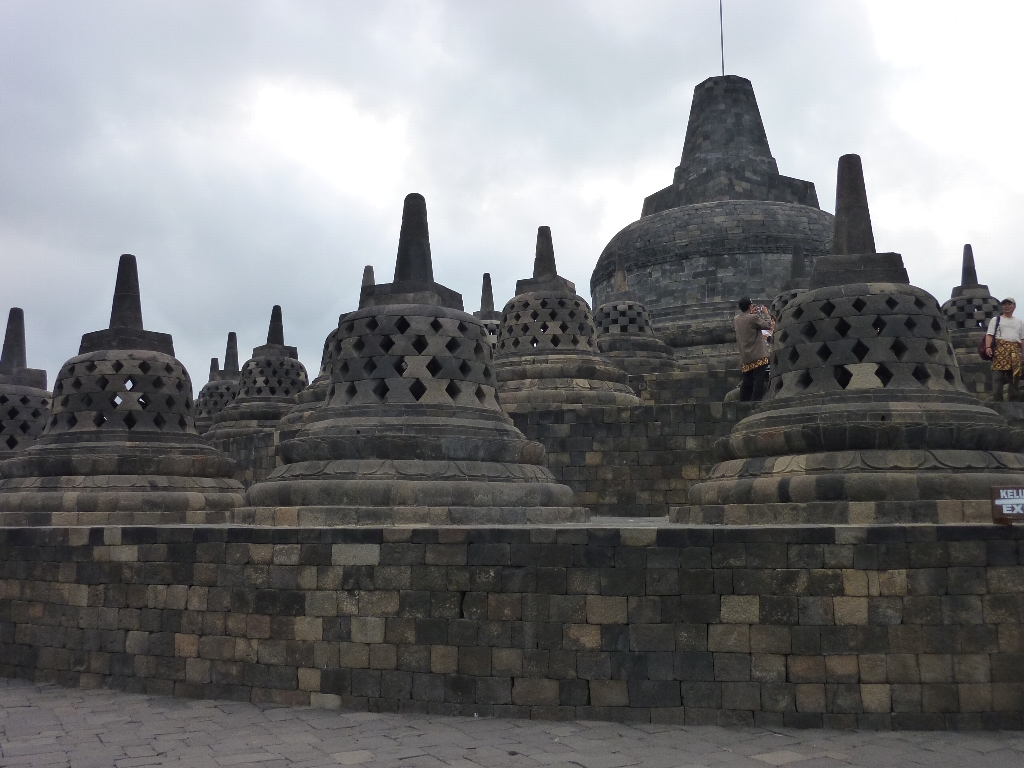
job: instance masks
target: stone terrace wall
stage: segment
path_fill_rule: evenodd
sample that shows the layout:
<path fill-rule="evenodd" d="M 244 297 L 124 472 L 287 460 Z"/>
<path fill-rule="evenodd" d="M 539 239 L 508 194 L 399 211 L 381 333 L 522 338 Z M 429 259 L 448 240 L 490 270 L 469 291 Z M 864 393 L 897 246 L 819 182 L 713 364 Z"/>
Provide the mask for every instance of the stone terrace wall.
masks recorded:
<path fill-rule="evenodd" d="M 712 403 L 683 405 L 645 405 L 629 407 L 598 407 L 511 414 L 516 426 L 530 438 L 543 443 L 547 451 L 547 464 L 558 481 L 570 486 L 575 492 L 575 503 L 589 508 L 593 514 L 636 517 L 667 516 L 670 506 L 685 504 L 689 486 L 706 477 L 716 462 L 713 451 L 714 442 L 729 432 L 735 422 L 750 412 L 750 405 L 737 403 Z"/>
<path fill-rule="evenodd" d="M 74 686 L 109 686 L 130 691 L 382 711 L 686 723 L 883 728 L 1022 728 L 1024 704 L 1024 534 L 1021 529 L 990 526 L 897 527 L 673 528 L 394 529 L 110 528 L 0 529 L 0 674 Z"/>

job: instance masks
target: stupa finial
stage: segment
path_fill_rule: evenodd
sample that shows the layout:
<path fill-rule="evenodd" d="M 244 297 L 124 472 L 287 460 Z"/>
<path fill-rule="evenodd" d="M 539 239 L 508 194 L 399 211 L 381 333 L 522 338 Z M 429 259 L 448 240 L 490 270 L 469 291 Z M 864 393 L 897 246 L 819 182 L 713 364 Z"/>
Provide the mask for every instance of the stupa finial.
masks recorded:
<path fill-rule="evenodd" d="M 213 381 L 217 378 L 220 372 L 219 363 L 218 358 L 212 356 L 210 364 L 209 376 L 209 380 Z"/>
<path fill-rule="evenodd" d="M 494 312 L 494 303 L 490 273 L 484 273 L 482 283 L 481 303 L 480 312 Z"/>
<path fill-rule="evenodd" d="M 136 256 L 129 254 L 124 254 L 120 256 L 110 318 L 109 328 L 124 328 L 136 330 L 143 330 L 143 324 Z"/>
<path fill-rule="evenodd" d="M 433 275 L 425 198 L 417 193 L 411 193 L 405 197 L 394 278 L 394 282 L 433 283 Z"/>
<path fill-rule="evenodd" d="M 364 286 L 371 286 L 375 285 L 374 269 L 372 265 L 366 265 L 364 268 L 361 285 Z"/>
<path fill-rule="evenodd" d="M 555 277 L 557 273 L 550 226 L 539 226 L 537 234 L 533 279 Z"/>
<path fill-rule="evenodd" d="M 223 372 L 228 373 L 235 374 L 239 373 L 238 351 L 237 342 L 237 337 L 235 332 L 228 333 Z"/>
<path fill-rule="evenodd" d="M 14 307 L 10 308 L 2 350 L 0 354 L 0 374 L 12 374 L 19 370 L 27 367 L 24 316 L 24 311 L 20 308 Z"/>
<path fill-rule="evenodd" d="M 840 158 L 838 164 L 834 237 L 833 238 L 833 254 L 838 255 L 871 254 L 876 253 L 860 155 L 848 154 Z"/>
<path fill-rule="evenodd" d="M 973 251 L 971 244 L 965 244 L 963 248 L 961 286 L 973 286 L 979 284 L 974 258 Z"/>
<path fill-rule="evenodd" d="M 267 344 L 271 344 L 284 345 L 284 336 L 282 315 L 282 311 L 280 305 L 273 305 L 267 338 Z"/>

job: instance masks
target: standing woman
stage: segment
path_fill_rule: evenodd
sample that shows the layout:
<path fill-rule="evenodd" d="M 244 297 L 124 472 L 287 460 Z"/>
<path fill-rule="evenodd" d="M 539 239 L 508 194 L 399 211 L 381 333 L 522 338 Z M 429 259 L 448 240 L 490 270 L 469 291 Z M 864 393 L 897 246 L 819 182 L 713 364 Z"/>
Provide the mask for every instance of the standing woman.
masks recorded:
<path fill-rule="evenodd" d="M 1024 323 L 1013 317 L 1016 301 L 1012 298 L 1006 298 L 1001 303 L 1002 315 L 990 321 L 986 337 L 986 346 L 992 355 L 993 387 L 993 400 L 1000 401 L 1004 399 L 1002 392 L 1005 383 L 1007 389 L 1006 400 L 1017 399 L 1017 386 L 1021 373 L 1021 361 L 1024 354 Z"/>

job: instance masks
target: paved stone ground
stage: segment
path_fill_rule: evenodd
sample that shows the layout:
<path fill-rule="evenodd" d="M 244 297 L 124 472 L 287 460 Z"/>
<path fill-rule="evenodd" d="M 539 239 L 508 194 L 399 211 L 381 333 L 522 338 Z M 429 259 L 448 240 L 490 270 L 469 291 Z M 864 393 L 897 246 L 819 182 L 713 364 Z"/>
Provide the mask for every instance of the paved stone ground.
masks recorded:
<path fill-rule="evenodd" d="M 532 768 L 536 766 L 580 768 L 763 768 L 780 765 L 801 768 L 916 766 L 960 768 L 1024 766 L 1024 732 L 960 733 L 877 732 L 629 725 L 589 722 L 564 723 L 456 717 L 386 715 L 144 696 L 104 690 L 71 689 L 0 679 L 0 767 L 132 768 L 136 766 L 298 768 L 346 765 L 373 768 L 380 766 L 478 768 Z"/>

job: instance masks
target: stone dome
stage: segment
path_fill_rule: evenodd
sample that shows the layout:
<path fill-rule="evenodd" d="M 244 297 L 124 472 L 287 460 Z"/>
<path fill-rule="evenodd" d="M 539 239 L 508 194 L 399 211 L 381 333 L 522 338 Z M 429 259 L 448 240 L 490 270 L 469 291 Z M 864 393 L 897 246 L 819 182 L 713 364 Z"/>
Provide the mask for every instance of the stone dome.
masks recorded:
<path fill-rule="evenodd" d="M 963 251 L 962 274 L 961 284 L 952 290 L 951 298 L 942 305 L 942 311 L 950 331 L 955 332 L 967 329 L 973 331 L 987 326 L 990 319 L 1001 314 L 1001 306 L 999 300 L 992 296 L 987 285 L 979 284 L 975 264 L 972 246 L 965 243 Z"/>
<path fill-rule="evenodd" d="M 227 341 L 224 368 L 220 369 L 217 358 L 212 358 L 209 379 L 195 398 L 195 418 L 197 431 L 202 435 L 212 426 L 214 416 L 234 400 L 238 393 L 238 385 L 240 373 L 238 362 L 237 339 L 235 332 L 229 332 Z"/>

